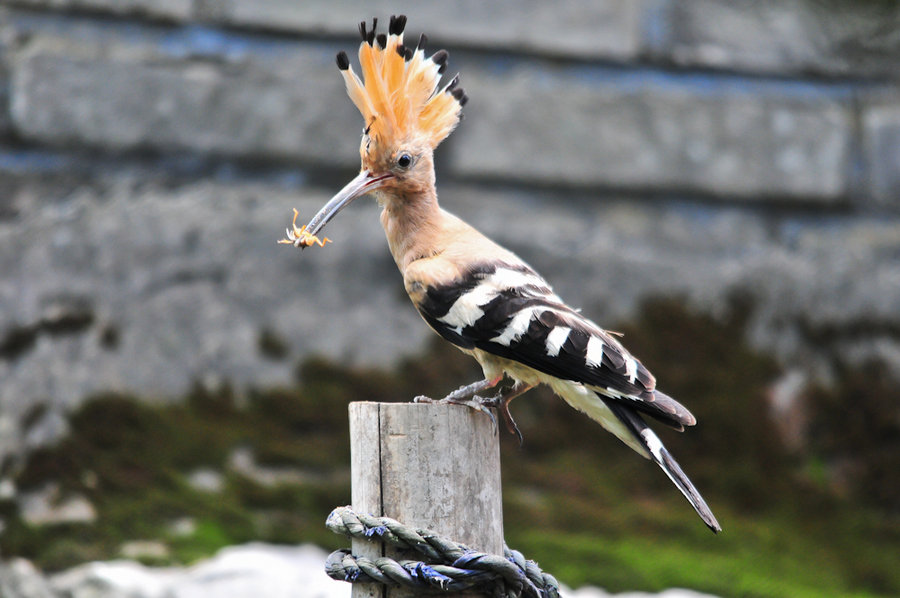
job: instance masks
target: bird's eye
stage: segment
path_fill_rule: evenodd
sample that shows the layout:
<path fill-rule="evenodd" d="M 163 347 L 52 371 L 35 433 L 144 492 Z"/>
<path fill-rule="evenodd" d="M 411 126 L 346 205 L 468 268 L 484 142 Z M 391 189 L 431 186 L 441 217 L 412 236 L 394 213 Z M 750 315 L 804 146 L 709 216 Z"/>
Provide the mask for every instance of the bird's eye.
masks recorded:
<path fill-rule="evenodd" d="M 408 154 L 405 153 L 400 155 L 397 159 L 397 166 L 404 169 L 409 167 L 412 163 L 412 157 Z"/>

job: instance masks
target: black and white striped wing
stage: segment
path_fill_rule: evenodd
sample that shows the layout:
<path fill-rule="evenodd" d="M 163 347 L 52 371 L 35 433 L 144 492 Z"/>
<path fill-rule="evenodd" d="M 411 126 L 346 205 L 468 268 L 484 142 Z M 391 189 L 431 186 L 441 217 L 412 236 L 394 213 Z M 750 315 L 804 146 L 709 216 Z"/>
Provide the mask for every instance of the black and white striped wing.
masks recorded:
<path fill-rule="evenodd" d="M 692 415 L 674 400 L 655 390 L 655 377 L 611 335 L 565 304 L 542 278 L 525 264 L 484 263 L 468 271 L 464 277 L 449 284 L 429 288 L 418 309 L 429 325 L 446 339 L 463 348 L 476 348 L 526 365 L 544 374 L 585 384 L 610 399 L 624 402 L 677 427 L 694 423 Z"/>

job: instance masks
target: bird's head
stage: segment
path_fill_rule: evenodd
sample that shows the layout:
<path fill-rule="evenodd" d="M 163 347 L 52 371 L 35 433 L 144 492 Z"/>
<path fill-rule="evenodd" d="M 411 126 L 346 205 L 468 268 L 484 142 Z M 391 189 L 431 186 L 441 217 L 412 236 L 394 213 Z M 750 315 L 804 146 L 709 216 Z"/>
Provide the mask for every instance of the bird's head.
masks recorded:
<path fill-rule="evenodd" d="M 415 196 L 434 188 L 433 151 L 452 131 L 460 120 L 461 109 L 467 99 L 457 76 L 441 86 L 441 77 L 446 68 L 448 53 L 442 49 L 426 59 L 424 48 L 426 38 L 423 34 L 415 46 L 404 45 L 403 38 L 406 16 L 391 16 L 388 34 L 376 33 L 377 20 L 373 19 L 371 29 L 363 21 L 359 27 L 362 38 L 359 55 L 362 79 L 354 71 L 345 52 L 337 54 L 337 64 L 344 79 L 348 94 L 363 116 L 364 126 L 360 150 L 362 165 L 360 173 L 324 206 L 307 225 L 306 230 L 314 236 L 344 207 L 357 198 L 377 190 L 388 196 L 401 199 Z"/>

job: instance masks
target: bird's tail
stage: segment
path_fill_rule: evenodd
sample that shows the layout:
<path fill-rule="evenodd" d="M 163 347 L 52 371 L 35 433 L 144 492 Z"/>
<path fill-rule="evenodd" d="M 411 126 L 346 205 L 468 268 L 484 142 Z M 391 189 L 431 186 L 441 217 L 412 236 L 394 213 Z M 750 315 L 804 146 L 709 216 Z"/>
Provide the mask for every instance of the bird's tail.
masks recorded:
<path fill-rule="evenodd" d="M 663 445 L 659 438 L 637 413 L 627 407 L 612 401 L 606 401 L 607 405 L 622 422 L 627 427 L 633 432 L 635 436 L 650 454 L 652 460 L 658 464 L 670 479 L 687 499 L 704 522 L 714 532 L 719 532 L 722 528 L 703 498 L 677 462 Z"/>

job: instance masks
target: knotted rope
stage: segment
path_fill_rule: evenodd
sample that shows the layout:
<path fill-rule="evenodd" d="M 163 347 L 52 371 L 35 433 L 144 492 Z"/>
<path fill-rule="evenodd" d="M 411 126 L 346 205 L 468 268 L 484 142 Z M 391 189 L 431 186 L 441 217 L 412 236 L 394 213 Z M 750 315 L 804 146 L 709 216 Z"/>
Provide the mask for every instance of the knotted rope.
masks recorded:
<path fill-rule="evenodd" d="M 397 561 L 387 557 L 372 559 L 354 556 L 347 550 L 338 550 L 329 555 L 325 566 L 327 574 L 334 579 L 356 583 L 379 583 L 416 589 L 452 592 L 474 591 L 490 595 L 496 598 L 518 598 L 522 596 L 537 598 L 559 598 L 558 581 L 551 575 L 543 572 L 534 561 L 526 560 L 521 553 L 505 547 L 503 556 L 479 552 L 430 531 L 408 527 L 393 519 L 356 513 L 349 507 L 338 507 L 327 517 L 326 526 L 335 533 L 354 538 L 386 543 L 396 548 L 421 554 L 426 561 L 406 560 Z"/>

